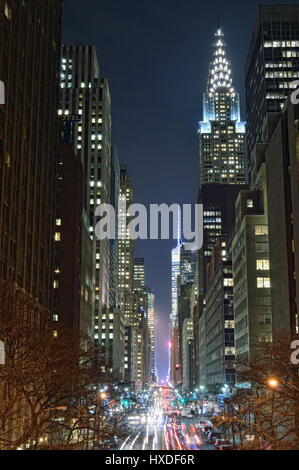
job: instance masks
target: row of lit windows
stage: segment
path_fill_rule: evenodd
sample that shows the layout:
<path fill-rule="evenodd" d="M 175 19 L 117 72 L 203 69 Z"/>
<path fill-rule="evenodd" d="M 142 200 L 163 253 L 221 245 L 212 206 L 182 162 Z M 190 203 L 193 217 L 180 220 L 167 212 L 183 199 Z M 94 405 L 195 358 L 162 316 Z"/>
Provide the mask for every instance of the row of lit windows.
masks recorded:
<path fill-rule="evenodd" d="M 271 47 L 275 47 L 273 48 L 280 47 L 299 47 L 299 41 L 267 41 L 264 43 L 264 47 L 268 48 Z"/>

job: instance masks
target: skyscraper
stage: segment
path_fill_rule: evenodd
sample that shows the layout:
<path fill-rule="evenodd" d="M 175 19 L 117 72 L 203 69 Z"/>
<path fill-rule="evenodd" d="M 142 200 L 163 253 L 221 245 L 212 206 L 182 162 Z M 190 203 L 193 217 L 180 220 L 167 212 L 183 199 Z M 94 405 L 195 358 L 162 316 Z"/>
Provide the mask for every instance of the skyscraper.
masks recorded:
<path fill-rule="evenodd" d="M 245 135 L 245 123 L 240 120 L 240 105 L 239 94 L 235 92 L 232 83 L 232 72 L 230 64 L 226 56 L 226 50 L 222 30 L 218 29 L 215 36 L 213 59 L 210 65 L 207 90 L 203 97 L 203 121 L 200 122 L 199 129 L 200 159 L 200 182 L 201 186 L 208 183 L 231 184 L 242 184 L 246 183 L 247 177 Z"/>
<path fill-rule="evenodd" d="M 179 343 L 178 320 L 178 297 L 179 293 L 180 271 L 181 252 L 182 246 L 180 227 L 180 219 L 178 222 L 178 227 L 177 246 L 172 250 L 171 257 L 171 309 L 169 331 L 169 368 L 168 375 L 171 382 L 175 383 L 179 383 Z"/>
<path fill-rule="evenodd" d="M 109 281 L 109 300 L 110 306 L 118 307 L 119 303 L 119 242 L 118 238 L 109 240 L 110 246 Z M 112 147 L 111 167 L 110 186 L 110 203 L 115 210 L 116 219 L 115 222 L 115 231 L 118 236 L 118 204 L 120 192 L 120 167 L 116 147 L 114 144 Z"/>
<path fill-rule="evenodd" d="M 267 170 L 267 200 L 269 231 L 270 255 L 270 266 L 273 324 L 273 331 L 274 335 L 281 330 L 289 331 L 294 336 L 299 334 L 299 300 L 298 296 L 299 286 L 299 222 L 298 218 L 299 210 L 299 105 L 294 106 L 289 102 L 283 111 L 265 150 L 265 158 Z"/>
<path fill-rule="evenodd" d="M 212 247 L 221 235 L 227 235 L 234 218 L 234 203 L 240 189 L 247 183 L 246 142 L 245 134 L 246 126 L 240 117 L 240 102 L 239 95 L 233 87 L 231 66 L 226 56 L 226 48 L 222 30 L 218 29 L 215 35 L 213 58 L 209 70 L 207 90 L 203 97 L 203 118 L 199 126 L 200 181 L 200 187 L 198 201 L 204 207 L 204 238 L 203 247 L 199 254 L 199 273 L 200 291 L 204 293 L 206 282 L 206 267 L 211 257 Z"/>
<path fill-rule="evenodd" d="M 182 293 L 188 285 L 191 294 L 191 290 L 194 274 L 192 267 L 192 256 L 190 251 L 185 249 L 181 239 L 180 230 L 178 230 L 178 235 L 177 246 L 172 251 L 172 309 L 170 321 L 170 344 L 171 342 L 170 355 L 169 374 L 172 381 L 176 384 L 180 383 L 181 379 L 182 355 L 182 333 L 183 317 L 185 318 L 190 315 L 190 309 L 187 308 L 188 312 L 186 314 L 186 306 L 182 307 L 183 303 L 182 299 L 186 297 L 184 291 L 183 295 Z M 185 313 L 181 313 L 183 309 Z"/>
<path fill-rule="evenodd" d="M 248 55 L 246 66 L 246 93 L 247 115 L 247 135 L 250 178 L 253 183 L 258 170 L 258 164 L 254 150 L 256 144 L 268 142 L 271 130 L 271 113 L 280 112 L 287 98 L 291 93 L 291 82 L 299 78 L 299 5 L 259 5 L 259 12 Z"/>
<path fill-rule="evenodd" d="M 154 382 L 157 374 L 156 373 L 156 326 L 155 303 L 155 295 L 153 290 L 150 287 L 148 290 L 148 325 L 150 333 L 150 377 L 153 383 Z"/>
<path fill-rule="evenodd" d="M 95 295 L 94 334 L 95 341 L 102 345 L 106 344 L 101 332 L 101 313 L 108 313 L 109 305 L 109 272 L 110 250 L 109 240 L 96 241 L 94 237 L 95 221 L 95 210 L 98 204 L 110 202 L 111 142 L 111 117 L 110 110 L 111 106 L 108 82 L 106 78 L 101 78 L 95 48 L 90 46 L 63 46 L 60 67 L 60 101 L 58 114 L 72 118 L 75 122 L 73 133 L 74 150 L 81 158 L 84 174 L 84 194 L 83 203 L 89 217 L 89 227 L 90 235 L 94 242 Z"/>
<path fill-rule="evenodd" d="M 22 316 L 26 310 L 29 319 L 38 325 L 50 319 L 49 312 L 52 306 L 54 230 L 55 206 L 55 164 L 58 153 L 58 122 L 56 109 L 58 89 L 57 72 L 60 48 L 62 0 L 53 0 L 18 2 L 5 2 L 1 0 L 0 5 L 0 60 L 1 80 L 5 83 L 6 95 L 6 104 L 0 105 L 0 256 L 0 269 L 1 295 L 9 296 L 9 304 L 13 305 L 14 298 L 22 292 L 23 300 L 19 307 Z M 3 298 L 0 305 L 5 305 Z"/>
<path fill-rule="evenodd" d="M 134 286 L 134 291 L 139 292 L 143 290 L 145 286 L 145 262 L 144 258 L 135 258 L 134 263 L 134 283 L 133 288 Z"/>
<path fill-rule="evenodd" d="M 122 207 L 120 208 L 119 217 L 119 302 L 122 309 L 124 310 L 126 318 L 126 323 L 130 324 L 130 315 L 132 311 L 133 278 L 134 276 L 134 241 L 130 239 L 128 232 L 128 226 L 130 219 L 127 215 L 127 208 L 132 205 L 133 199 L 133 190 L 128 172 L 126 166 L 121 166 L 120 173 L 120 204 L 126 204 L 126 210 Z"/>
<path fill-rule="evenodd" d="M 130 219 L 127 214 L 127 210 L 133 201 L 133 190 L 129 174 L 125 165 L 120 167 L 120 179 L 119 218 L 118 222 L 119 228 L 119 243 L 118 241 L 119 251 L 119 305 L 125 316 L 125 353 L 124 357 L 125 365 L 125 381 L 133 385 L 137 379 L 135 371 L 136 369 L 136 358 L 138 353 L 136 349 L 136 344 L 138 341 L 133 323 L 134 298 L 133 293 L 134 263 L 134 241 L 130 239 L 128 232 L 128 226 Z"/>

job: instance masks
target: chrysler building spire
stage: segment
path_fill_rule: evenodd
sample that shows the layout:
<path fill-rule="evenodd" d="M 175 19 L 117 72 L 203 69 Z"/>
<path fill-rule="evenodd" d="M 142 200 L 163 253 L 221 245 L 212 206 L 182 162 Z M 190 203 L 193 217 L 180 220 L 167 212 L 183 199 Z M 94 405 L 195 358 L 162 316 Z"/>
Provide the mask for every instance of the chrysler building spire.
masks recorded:
<path fill-rule="evenodd" d="M 223 88 L 227 89 L 231 95 L 235 92 L 232 83 L 232 74 L 231 65 L 226 56 L 226 45 L 223 39 L 224 35 L 220 27 L 215 33 L 215 37 L 213 59 L 210 65 L 209 71 L 208 86 L 208 94 L 214 94 L 218 89 Z"/>

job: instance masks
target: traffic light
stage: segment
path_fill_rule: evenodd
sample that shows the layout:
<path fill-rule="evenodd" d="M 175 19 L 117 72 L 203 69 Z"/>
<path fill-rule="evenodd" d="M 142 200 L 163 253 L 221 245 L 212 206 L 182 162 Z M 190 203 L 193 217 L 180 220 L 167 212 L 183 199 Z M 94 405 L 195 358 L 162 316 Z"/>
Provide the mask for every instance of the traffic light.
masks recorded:
<path fill-rule="evenodd" d="M 128 408 L 130 404 L 129 400 L 127 399 L 126 398 L 123 402 L 123 406 L 124 408 Z"/>

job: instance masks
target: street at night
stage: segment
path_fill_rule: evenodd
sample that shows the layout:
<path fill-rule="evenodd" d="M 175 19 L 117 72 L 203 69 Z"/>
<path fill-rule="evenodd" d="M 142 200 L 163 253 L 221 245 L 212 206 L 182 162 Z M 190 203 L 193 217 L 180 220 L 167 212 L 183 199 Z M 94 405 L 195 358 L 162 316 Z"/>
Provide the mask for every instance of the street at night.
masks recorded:
<path fill-rule="evenodd" d="M 97 465 L 122 465 L 132 469 L 148 465 L 184 465 L 208 468 L 215 462 L 232 466 L 246 455 L 266 466 L 271 455 L 299 450 L 299 0 L 139 0 L 0 0 L 0 462 L 14 454 L 22 459 L 40 455 L 96 455 Z"/>

